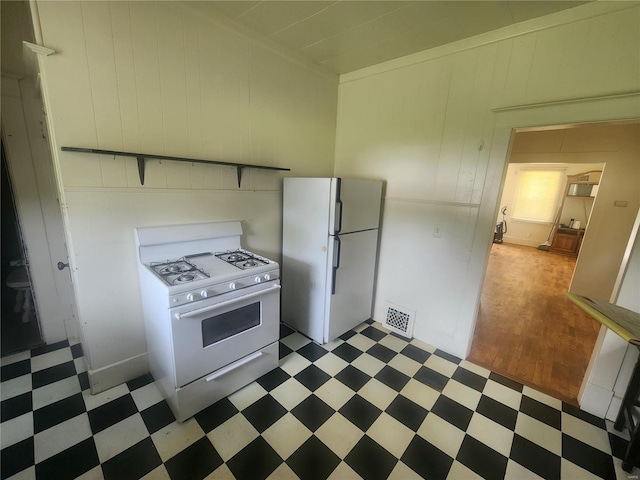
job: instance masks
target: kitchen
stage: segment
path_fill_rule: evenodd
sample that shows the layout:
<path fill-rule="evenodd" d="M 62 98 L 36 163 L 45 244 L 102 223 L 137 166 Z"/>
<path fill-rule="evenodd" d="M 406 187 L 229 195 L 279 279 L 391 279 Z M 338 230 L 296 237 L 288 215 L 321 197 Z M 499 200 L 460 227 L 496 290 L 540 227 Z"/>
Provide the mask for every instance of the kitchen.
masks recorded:
<path fill-rule="evenodd" d="M 69 54 L 43 57 L 48 66 L 42 74 L 51 96 L 49 109 L 54 131 L 53 148 L 87 146 L 87 138 L 96 139 L 95 147 L 240 162 L 255 156 L 254 163 L 292 168 L 294 176 L 361 176 L 386 180 L 381 248 L 374 319 L 384 317 L 385 301 L 418 312 L 414 335 L 462 358 L 467 351 L 486 252 L 473 238 L 483 236 L 478 222 L 493 214 L 494 206 L 479 202 L 493 175 L 487 168 L 491 148 L 480 148 L 488 128 L 484 105 L 491 101 L 501 104 L 531 103 L 534 97 L 517 100 L 518 82 L 511 73 L 506 77 L 514 86 L 502 90 L 503 99 L 492 100 L 486 93 L 479 97 L 475 124 L 466 134 L 451 116 L 476 96 L 465 86 L 446 103 L 438 89 L 429 88 L 434 101 L 425 120 L 404 115 L 391 128 L 378 120 L 367 97 L 383 76 L 342 80 L 340 98 L 335 80 L 298 65 L 223 26 L 208 28 L 211 21 L 186 10 L 184 16 L 200 28 L 200 46 L 221 45 L 199 55 L 216 55 L 216 62 L 201 64 L 195 48 L 185 49 L 184 28 L 172 21 L 177 5 L 77 4 L 39 4 L 42 29 Z M 134 159 L 59 152 L 59 178 L 63 185 L 77 305 L 89 359 L 91 377 L 110 376 L 109 370 L 126 370 L 125 376 L 144 370 L 145 348 L 136 275 L 132 229 L 147 225 L 241 219 L 245 222 L 245 247 L 279 261 L 281 240 L 280 173 L 257 170 L 246 171 L 239 190 L 235 169 L 149 160 L 142 189 Z M 414 131 L 413 122 L 425 122 L 443 137 L 432 145 L 417 137 L 414 146 L 393 148 L 397 134 Z M 420 238 L 415 264 L 430 264 L 429 275 L 412 265 L 386 260 L 385 252 L 412 248 Z M 397 117 L 396 107 L 405 108 L 409 90 L 402 86 L 409 76 L 395 87 L 387 117 Z M 484 73 L 477 61 L 467 62 L 468 53 L 456 56 L 460 78 L 468 77 L 470 67 Z M 119 18 L 141 26 L 116 36 L 106 18 L 112 17 L 117 27 Z M 436 86 L 446 64 L 436 59 L 433 73 L 426 71 L 425 81 Z M 419 294 L 401 282 L 391 281 L 401 270 L 421 286 Z M 104 335 L 115 335 L 116 349 L 106 349 L 100 343 Z M 372 133 L 365 149 L 359 146 L 363 130 Z M 499 55 L 498 46 L 484 47 L 487 55 Z M 113 258 L 121 258 L 122 270 L 111 268 Z M 343 123 L 335 136 L 338 106 Z M 437 225 L 444 227 L 441 239 L 432 234 Z M 154 47 L 158 29 L 163 31 L 158 50 Z M 195 145 L 187 141 L 195 135 L 203 139 Z M 438 155 L 453 161 L 436 162 Z M 411 167 L 411 176 L 401 173 Z M 79 71 L 70 79 L 68 71 Z M 167 145 L 158 153 L 156 145 Z"/>
<path fill-rule="evenodd" d="M 522 26 L 515 37 L 493 39 L 471 49 L 449 50 L 444 47 L 394 66 L 336 77 L 289 57 L 199 13 L 172 3 L 38 3 L 44 45 L 58 53 L 42 58 L 42 82 L 51 127 L 57 179 L 63 198 L 78 314 L 93 388 L 98 392 L 146 372 L 146 354 L 134 242 L 134 228 L 164 224 L 243 220 L 245 247 L 279 262 L 281 255 L 281 174 L 262 170 L 246 171 L 238 189 L 235 168 L 148 161 L 144 188 L 140 185 L 136 161 L 112 156 L 87 156 L 59 150 L 64 146 L 80 146 L 269 165 L 292 168 L 291 175 L 379 178 L 386 181 L 374 319 L 383 319 L 387 301 L 416 312 L 415 336 L 453 355 L 466 356 L 503 171 L 494 158 L 497 147 L 492 108 L 632 91 L 636 86 L 633 15 L 600 6 L 584 6 L 585 19 L 572 25 L 560 14 L 551 28 L 542 22 L 531 32 Z M 557 43 L 562 41 L 574 63 L 564 67 Z M 397 251 L 415 251 L 409 260 L 397 260 Z M 604 119 L 622 118 L 633 106 L 615 116 L 607 112 Z"/>

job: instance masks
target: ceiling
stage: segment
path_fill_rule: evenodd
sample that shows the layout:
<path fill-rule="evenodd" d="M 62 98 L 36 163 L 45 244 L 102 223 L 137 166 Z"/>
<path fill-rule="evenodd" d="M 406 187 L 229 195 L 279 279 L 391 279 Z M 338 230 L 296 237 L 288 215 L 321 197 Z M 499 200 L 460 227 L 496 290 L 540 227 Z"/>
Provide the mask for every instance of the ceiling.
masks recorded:
<path fill-rule="evenodd" d="M 336 74 L 342 74 L 448 43 L 577 6 L 589 2 L 555 0 L 541 1 L 531 0 L 463 1 L 459 0 L 437 1 L 426 0 L 408 1 L 395 0 L 389 1 L 350 0 L 330 1 L 278 1 L 272 0 L 250 1 L 216 1 L 199 4 L 238 23 L 244 28 L 257 33 Z"/>

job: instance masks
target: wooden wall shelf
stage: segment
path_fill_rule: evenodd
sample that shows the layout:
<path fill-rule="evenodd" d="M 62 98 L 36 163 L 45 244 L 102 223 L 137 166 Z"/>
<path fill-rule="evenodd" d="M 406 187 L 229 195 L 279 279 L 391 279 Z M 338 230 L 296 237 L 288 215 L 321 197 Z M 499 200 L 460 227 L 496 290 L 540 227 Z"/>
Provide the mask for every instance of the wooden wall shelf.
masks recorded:
<path fill-rule="evenodd" d="M 551 252 L 558 254 L 577 257 L 581 247 L 585 231 L 586 224 L 589 219 L 588 213 L 582 224 L 583 228 L 576 229 L 561 224 L 562 212 L 565 207 L 567 199 L 578 198 L 595 198 L 590 195 L 579 195 L 572 191 L 577 189 L 575 185 L 598 185 L 600 181 L 602 172 L 596 170 L 568 176 L 563 199 L 553 227 L 553 236 L 550 248 Z"/>
<path fill-rule="evenodd" d="M 238 188 L 241 186 L 242 172 L 244 168 L 283 171 L 291 171 L 287 168 L 227 162 L 179 157 L 150 154 L 146 154 L 96 149 L 76 147 L 67 147 L 63 146 L 60 150 L 64 151 L 93 154 L 132 157 L 136 157 L 137 161 L 139 177 L 141 185 L 144 185 L 144 181 L 146 164 L 146 159 L 155 159 L 181 162 L 209 164 L 227 166 L 233 167 L 237 169 Z"/>

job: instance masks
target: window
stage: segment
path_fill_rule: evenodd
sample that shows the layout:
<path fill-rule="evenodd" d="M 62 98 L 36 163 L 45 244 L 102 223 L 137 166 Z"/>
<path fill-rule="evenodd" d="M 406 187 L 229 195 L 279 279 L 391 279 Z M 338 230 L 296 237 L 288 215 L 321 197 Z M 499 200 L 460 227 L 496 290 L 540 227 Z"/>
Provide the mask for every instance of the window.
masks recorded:
<path fill-rule="evenodd" d="M 521 170 L 521 176 L 516 195 L 513 217 L 515 219 L 534 222 L 549 223 L 554 221 L 563 175 L 563 170 Z"/>

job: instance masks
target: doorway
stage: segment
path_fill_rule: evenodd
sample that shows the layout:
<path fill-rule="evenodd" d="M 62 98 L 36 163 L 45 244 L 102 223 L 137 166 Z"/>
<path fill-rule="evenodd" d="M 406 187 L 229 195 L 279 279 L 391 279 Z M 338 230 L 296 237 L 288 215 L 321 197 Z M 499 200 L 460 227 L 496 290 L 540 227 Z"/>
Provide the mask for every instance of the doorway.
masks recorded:
<path fill-rule="evenodd" d="M 19 221 L 17 217 L 12 186 L 5 157 L 4 146 L 0 141 L 1 157 L 1 223 L 2 235 L 1 268 L 2 295 L 0 324 L 1 328 L 1 337 L 0 355 L 4 356 L 30 349 L 43 343 L 28 272 L 28 263 L 23 243 Z"/>
<path fill-rule="evenodd" d="M 564 295 L 568 290 L 606 300 L 610 297 L 616 270 L 624 250 L 623 242 L 610 241 L 608 231 L 624 232 L 630 227 L 627 209 L 611 210 L 610 206 L 618 198 L 629 198 L 632 204 L 637 203 L 637 186 L 630 181 L 637 173 L 637 122 L 613 122 L 608 124 L 573 125 L 566 127 L 531 128 L 523 131 L 530 134 L 519 146 L 516 140 L 520 132 L 513 134 L 509 161 L 521 163 L 606 163 L 609 176 L 604 202 L 592 218 L 588 248 L 581 248 L 579 261 L 535 248 L 535 241 L 530 245 L 493 244 L 490 249 L 475 333 L 469 359 L 506 376 L 578 406 L 580 388 L 594 348 L 600 325 L 574 307 Z M 546 136 L 549 141 L 543 146 L 542 139 Z"/>

